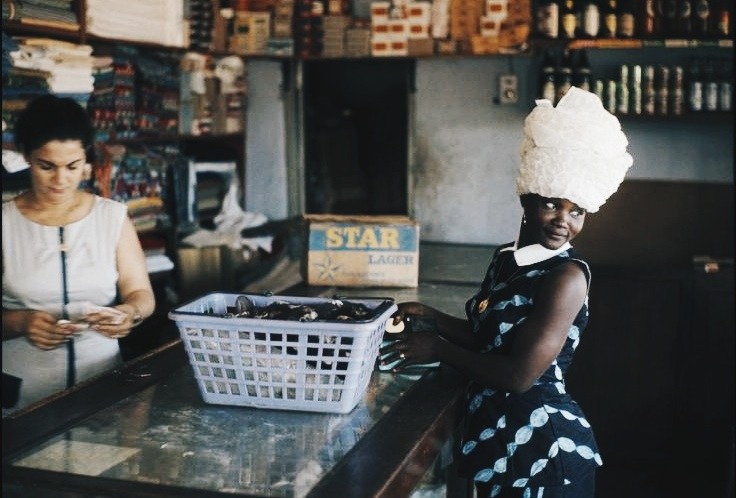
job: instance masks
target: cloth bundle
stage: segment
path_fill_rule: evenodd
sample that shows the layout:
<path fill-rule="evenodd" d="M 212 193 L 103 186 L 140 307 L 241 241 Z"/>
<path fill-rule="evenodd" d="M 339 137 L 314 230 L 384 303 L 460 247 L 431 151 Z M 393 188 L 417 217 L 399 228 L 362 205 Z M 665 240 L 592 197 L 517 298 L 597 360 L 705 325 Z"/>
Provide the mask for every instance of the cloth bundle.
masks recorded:
<path fill-rule="evenodd" d="M 560 100 L 555 108 L 548 99 L 536 100 L 537 105 L 527 117 L 525 121 L 519 173 L 517 179 L 517 194 L 535 193 L 545 197 L 568 199 L 589 212 L 596 212 L 618 188 L 634 160 L 627 150 L 628 141 L 617 118 L 605 110 L 600 99 L 594 94 L 573 86 Z"/>

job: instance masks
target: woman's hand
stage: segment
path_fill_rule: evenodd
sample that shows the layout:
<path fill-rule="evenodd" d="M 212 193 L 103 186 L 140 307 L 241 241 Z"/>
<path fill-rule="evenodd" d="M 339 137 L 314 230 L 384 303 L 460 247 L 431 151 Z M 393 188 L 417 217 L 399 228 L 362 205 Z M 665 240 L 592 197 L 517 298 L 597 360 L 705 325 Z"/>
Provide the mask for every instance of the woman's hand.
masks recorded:
<path fill-rule="evenodd" d="M 396 325 L 405 320 L 406 315 L 411 315 L 423 317 L 435 317 L 436 311 L 430 307 L 418 302 L 404 302 L 398 304 L 398 310 L 393 316 L 393 324 Z"/>
<path fill-rule="evenodd" d="M 40 349 L 45 350 L 52 350 L 64 343 L 76 333 L 79 332 L 79 327 L 73 323 L 61 320 L 57 320 L 56 316 L 43 311 L 30 310 L 26 312 L 27 318 L 24 327 L 28 340 L 34 345 Z"/>
<path fill-rule="evenodd" d="M 85 319 L 89 324 L 91 329 L 101 334 L 113 339 L 118 339 L 127 336 L 132 328 L 140 323 L 138 310 L 133 306 L 125 304 L 110 308 L 99 308 L 85 315 Z"/>
<path fill-rule="evenodd" d="M 441 346 L 443 339 L 437 334 L 429 332 L 415 332 L 407 334 L 401 334 L 401 338 L 380 349 L 381 364 L 386 365 L 399 361 L 391 371 L 397 372 L 413 365 L 421 365 L 439 362 L 438 351 Z"/>

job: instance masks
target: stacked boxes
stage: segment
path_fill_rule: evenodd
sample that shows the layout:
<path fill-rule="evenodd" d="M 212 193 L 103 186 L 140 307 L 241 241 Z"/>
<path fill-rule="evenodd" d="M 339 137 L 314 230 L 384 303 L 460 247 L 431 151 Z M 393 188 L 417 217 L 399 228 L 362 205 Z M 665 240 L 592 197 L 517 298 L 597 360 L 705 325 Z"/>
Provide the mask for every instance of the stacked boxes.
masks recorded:
<path fill-rule="evenodd" d="M 219 7 L 225 0 L 193 0 L 193 11 L 200 12 L 202 4 L 210 6 L 215 15 L 213 45 L 216 50 L 226 39 L 229 43 L 228 51 L 238 54 L 262 54 L 299 57 L 428 56 L 437 54 L 471 53 L 485 54 L 524 49 L 531 27 L 531 0 L 385 0 L 369 1 L 370 17 L 351 17 L 348 0 L 245 0 L 235 9 Z"/>
<path fill-rule="evenodd" d="M 292 38 L 293 34 L 292 28 L 294 8 L 294 0 L 278 0 L 274 7 L 273 16 L 272 37 L 277 38 Z"/>
<path fill-rule="evenodd" d="M 411 39 L 422 39 L 430 37 L 431 13 L 431 3 L 427 2 L 409 2 L 406 6 L 405 10 L 408 28 L 408 37 Z"/>
<path fill-rule="evenodd" d="M 515 47 L 525 44 L 531 31 L 531 0 L 515 0 L 508 3 L 508 15 L 502 22 L 502 29 L 499 38 L 499 44 L 503 47 Z"/>
<path fill-rule="evenodd" d="M 472 52 L 479 54 L 497 53 L 503 49 L 512 49 L 523 45 L 526 41 L 530 32 L 530 0 L 485 0 L 484 14 L 480 19 L 480 32 L 472 37 Z"/>
<path fill-rule="evenodd" d="M 432 41 L 430 37 L 431 15 L 431 4 L 427 2 L 410 2 L 402 4 L 380 1 L 371 3 L 371 53 L 375 56 L 427 55 L 432 53 Z"/>
<path fill-rule="evenodd" d="M 270 35 L 270 24 L 271 16 L 270 12 L 254 11 L 235 11 L 233 34 L 230 38 L 230 51 L 237 54 L 254 54 L 265 53 L 266 45 Z"/>
<path fill-rule="evenodd" d="M 456 41 L 461 52 L 470 52 L 472 38 L 478 34 L 479 28 L 479 20 L 483 14 L 485 6 L 483 0 L 452 0 L 450 7 L 450 35 L 452 39 Z"/>
<path fill-rule="evenodd" d="M 323 21 L 324 28 L 323 43 L 323 47 L 322 56 L 341 56 L 345 55 L 346 49 L 346 32 L 350 22 L 350 17 L 342 15 L 327 15 Z"/>
<path fill-rule="evenodd" d="M 447 40 L 449 35 L 449 12 L 451 0 L 434 0 L 431 4 L 431 36 L 438 41 Z"/>
<path fill-rule="evenodd" d="M 371 55 L 371 29 L 367 22 L 361 21 L 355 21 L 346 31 L 346 35 L 345 39 L 346 45 L 346 55 L 348 56 L 359 57 Z"/>
<path fill-rule="evenodd" d="M 428 2 L 409 2 L 406 6 L 406 13 L 408 29 L 408 54 L 412 56 L 432 55 L 434 52 L 433 45 L 433 41 L 431 37 L 431 14 L 432 4 Z"/>
<path fill-rule="evenodd" d="M 507 18 L 508 14 L 508 0 L 486 0 L 486 6 L 485 13 L 480 20 L 480 35 L 486 37 L 498 37 L 501 31 L 501 22 Z"/>
<path fill-rule="evenodd" d="M 374 56 L 386 56 L 393 55 L 391 52 L 391 40 L 389 22 L 389 14 L 391 7 L 391 3 L 387 1 L 379 1 L 377 2 L 372 2 L 370 7 L 371 17 L 371 54 Z"/>
<path fill-rule="evenodd" d="M 317 56 L 321 54 L 323 46 L 323 20 L 324 8 L 322 2 L 314 2 L 311 0 L 296 0 L 294 11 L 294 22 L 293 26 L 294 32 L 295 54 L 300 57 L 304 57 Z"/>
<path fill-rule="evenodd" d="M 189 5 L 189 47 L 194 50 L 211 50 L 214 48 L 213 43 L 213 20 L 214 8 L 211 0 L 190 0 Z"/>
<path fill-rule="evenodd" d="M 282 55 L 289 56 L 293 54 L 293 48 L 294 44 L 293 37 L 293 28 L 294 0 L 277 0 L 274 6 L 271 36 L 267 43 L 267 53 L 271 55 Z"/>

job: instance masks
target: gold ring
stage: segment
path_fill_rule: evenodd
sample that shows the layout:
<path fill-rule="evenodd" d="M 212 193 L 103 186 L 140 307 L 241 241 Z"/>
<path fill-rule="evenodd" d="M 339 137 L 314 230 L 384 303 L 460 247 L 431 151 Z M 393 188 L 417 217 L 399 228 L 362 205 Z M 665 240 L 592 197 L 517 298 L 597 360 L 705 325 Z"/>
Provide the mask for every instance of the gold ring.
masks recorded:
<path fill-rule="evenodd" d="M 406 358 L 406 356 L 403 352 L 399 354 L 400 359 L 402 359 L 402 360 Z"/>

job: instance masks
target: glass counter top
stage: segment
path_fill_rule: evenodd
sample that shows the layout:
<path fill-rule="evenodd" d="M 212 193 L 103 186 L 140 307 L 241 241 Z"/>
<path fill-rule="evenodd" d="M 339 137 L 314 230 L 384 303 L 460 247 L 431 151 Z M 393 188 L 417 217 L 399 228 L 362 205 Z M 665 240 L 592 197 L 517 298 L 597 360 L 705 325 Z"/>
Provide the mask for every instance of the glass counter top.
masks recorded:
<path fill-rule="evenodd" d="M 291 498 L 389 498 L 409 496 L 459 422 L 465 381 L 451 369 L 445 367 L 398 375 L 373 371 L 365 396 L 349 414 L 331 414 L 205 404 L 181 341 L 175 341 L 128 363 L 121 368 L 61 393 L 32 408 L 3 419 L 3 496 L 45 498 L 124 498 L 144 496 L 148 498 L 284 497 Z M 464 304 L 478 284 L 441 281 L 421 282 L 418 288 L 400 289 L 356 288 L 305 289 L 309 294 L 394 298 L 397 302 L 419 300 L 452 314 L 462 316 Z"/>
<path fill-rule="evenodd" d="M 332 468 L 391 407 L 419 377 L 374 372 L 363 400 L 349 413 L 343 415 L 211 405 L 203 403 L 190 366 L 184 366 L 158 383 L 108 407 L 81 421 L 71 428 L 12 459 L 9 465 L 81 475 L 180 486 L 190 488 L 271 497 L 303 497 L 322 476 Z"/>

